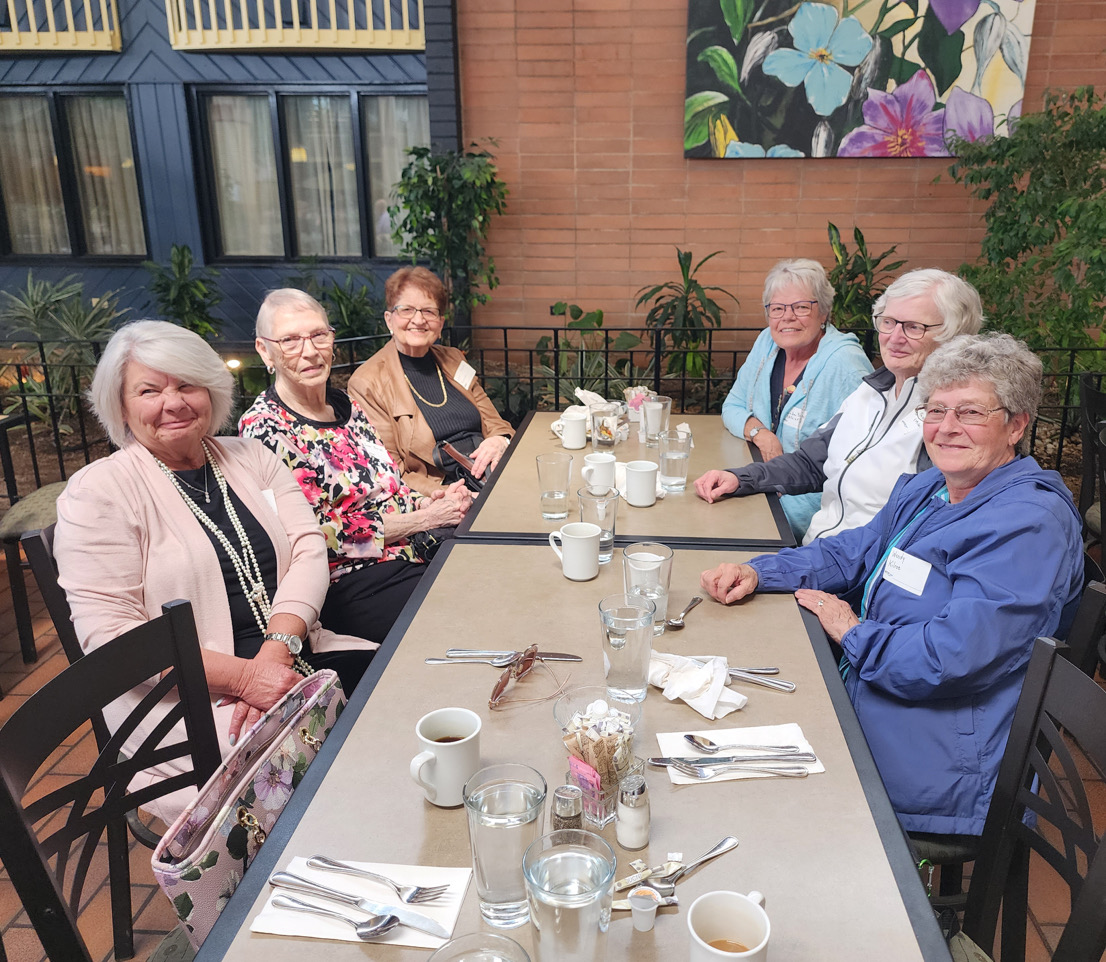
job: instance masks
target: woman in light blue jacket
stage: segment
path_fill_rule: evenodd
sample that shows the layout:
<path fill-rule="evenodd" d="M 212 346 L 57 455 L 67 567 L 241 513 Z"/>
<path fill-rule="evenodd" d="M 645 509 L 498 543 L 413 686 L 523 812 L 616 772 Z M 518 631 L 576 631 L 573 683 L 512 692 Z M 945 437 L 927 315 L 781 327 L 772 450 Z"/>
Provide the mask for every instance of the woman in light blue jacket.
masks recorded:
<path fill-rule="evenodd" d="M 872 369 L 855 335 L 841 333 L 829 323 L 834 292 L 821 265 L 810 259 L 781 260 L 767 275 L 762 299 L 769 326 L 758 336 L 723 406 L 723 422 L 731 433 L 754 444 L 765 461 L 794 450 L 829 419 Z M 797 538 L 801 539 L 820 502 L 820 493 L 782 496 L 781 505 Z"/>

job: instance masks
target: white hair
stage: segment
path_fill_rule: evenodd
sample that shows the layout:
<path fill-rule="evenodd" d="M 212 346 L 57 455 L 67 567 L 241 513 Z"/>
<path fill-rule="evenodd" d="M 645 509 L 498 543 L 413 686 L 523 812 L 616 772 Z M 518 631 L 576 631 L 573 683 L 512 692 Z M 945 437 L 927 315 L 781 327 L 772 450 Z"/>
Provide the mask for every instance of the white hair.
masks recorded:
<path fill-rule="evenodd" d="M 271 334 L 274 315 L 279 311 L 290 310 L 315 313 L 328 323 L 327 311 L 320 302 L 308 293 L 291 287 L 269 291 L 259 307 L 255 327 L 255 336 L 266 337 Z"/>
<path fill-rule="evenodd" d="M 889 298 L 901 299 L 923 296 L 929 296 L 942 322 L 942 328 L 934 335 L 936 342 L 943 343 L 957 336 L 978 334 L 982 327 L 984 318 L 980 296 L 973 286 L 955 275 L 939 269 L 925 268 L 910 271 L 902 275 L 890 284 L 876 301 L 872 309 L 873 319 L 883 313 Z"/>
<path fill-rule="evenodd" d="M 212 402 L 212 433 L 224 427 L 230 418 L 235 394 L 235 380 L 217 353 L 197 334 L 170 322 L 155 320 L 140 320 L 125 325 L 115 332 L 109 341 L 97 366 L 87 397 L 94 411 L 116 447 L 122 447 L 131 437 L 124 412 L 123 389 L 127 365 L 134 361 L 167 375 L 206 389 Z"/>
<path fill-rule="evenodd" d="M 784 259 L 772 267 L 766 277 L 761 301 L 766 307 L 779 289 L 786 285 L 791 284 L 805 289 L 818 304 L 823 314 L 828 318 L 831 314 L 835 292 L 829 281 L 824 268 L 819 262 L 809 259 Z"/>

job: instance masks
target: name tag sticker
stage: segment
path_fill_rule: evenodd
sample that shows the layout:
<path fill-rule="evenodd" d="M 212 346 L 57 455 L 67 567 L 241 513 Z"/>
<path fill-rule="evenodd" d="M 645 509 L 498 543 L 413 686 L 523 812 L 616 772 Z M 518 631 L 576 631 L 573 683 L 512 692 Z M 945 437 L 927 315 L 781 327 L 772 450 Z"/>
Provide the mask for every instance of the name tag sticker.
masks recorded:
<path fill-rule="evenodd" d="M 901 588 L 917 596 L 921 596 L 932 567 L 930 563 L 910 555 L 895 547 L 888 557 L 884 567 L 883 575 L 884 579 Z"/>
<path fill-rule="evenodd" d="M 467 390 L 469 389 L 476 374 L 475 369 L 465 361 L 462 361 L 452 378 L 458 385 Z"/>
<path fill-rule="evenodd" d="M 276 500 L 272 489 L 263 489 L 260 493 L 266 502 L 272 509 L 274 513 L 278 513 Z"/>
<path fill-rule="evenodd" d="M 904 433 L 913 434 L 921 428 L 924 422 L 924 417 L 921 411 L 913 410 L 899 421 Z"/>
<path fill-rule="evenodd" d="M 785 425 L 793 427 L 797 429 L 801 427 L 804 421 L 805 413 L 802 408 L 795 408 L 786 416 L 783 422 Z"/>

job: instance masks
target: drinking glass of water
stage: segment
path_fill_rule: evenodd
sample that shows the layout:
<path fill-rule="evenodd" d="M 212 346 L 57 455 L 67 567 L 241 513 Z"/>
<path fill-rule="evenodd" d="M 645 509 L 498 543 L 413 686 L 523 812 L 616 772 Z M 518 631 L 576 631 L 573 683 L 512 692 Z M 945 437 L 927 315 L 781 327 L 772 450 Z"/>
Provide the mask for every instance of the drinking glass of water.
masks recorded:
<path fill-rule="evenodd" d="M 659 480 L 665 491 L 683 491 L 686 487 L 692 438 L 691 433 L 671 430 L 659 434 L 659 451 L 660 457 Z"/>
<path fill-rule="evenodd" d="M 663 543 L 645 542 L 631 545 L 624 549 L 623 558 L 624 583 L 627 594 L 638 595 L 651 601 L 655 604 L 654 634 L 658 635 L 664 632 L 673 558 L 673 551 Z"/>
<path fill-rule="evenodd" d="M 562 451 L 541 454 L 536 457 L 541 503 L 542 518 L 546 520 L 565 520 L 568 514 L 568 496 L 573 456 Z"/>
<path fill-rule="evenodd" d="M 609 563 L 613 555 L 617 509 L 620 496 L 617 488 L 593 489 L 586 486 L 578 490 L 581 521 L 595 524 L 600 528 L 599 559 L 600 566 Z"/>
<path fill-rule="evenodd" d="M 599 611 L 601 620 L 602 644 L 608 696 L 617 700 L 639 702 L 645 699 L 648 687 L 648 675 L 652 646 L 655 605 L 642 595 L 618 594 L 606 597 L 600 602 Z"/>

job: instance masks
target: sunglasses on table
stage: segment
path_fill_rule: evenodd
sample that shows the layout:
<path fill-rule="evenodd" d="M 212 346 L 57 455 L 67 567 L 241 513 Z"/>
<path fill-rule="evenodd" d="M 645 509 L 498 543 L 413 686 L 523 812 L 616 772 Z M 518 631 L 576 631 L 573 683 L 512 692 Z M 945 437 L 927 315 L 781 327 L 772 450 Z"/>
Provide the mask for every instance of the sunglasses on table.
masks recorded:
<path fill-rule="evenodd" d="M 504 669 L 492 691 L 489 701 L 489 708 L 495 710 L 518 704 L 547 701 L 561 694 L 567 681 L 561 683 L 542 659 L 537 656 L 538 646 L 534 644 L 525 649 L 517 659 Z M 552 694 L 540 698 L 526 699 L 506 699 L 507 692 L 513 688 L 515 682 L 519 681 L 531 672 L 538 665 L 545 669 L 559 686 Z"/>

